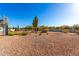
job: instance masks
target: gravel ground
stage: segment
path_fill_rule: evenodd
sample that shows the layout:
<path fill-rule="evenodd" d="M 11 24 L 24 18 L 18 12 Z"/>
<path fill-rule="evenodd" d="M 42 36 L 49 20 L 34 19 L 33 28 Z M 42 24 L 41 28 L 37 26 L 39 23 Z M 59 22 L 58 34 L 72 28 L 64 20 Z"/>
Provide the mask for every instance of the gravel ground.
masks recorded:
<path fill-rule="evenodd" d="M 77 56 L 78 55 L 79 57 L 79 35 L 71 33 L 63 33 L 49 32 L 49 34 L 48 35 L 44 33 L 42 33 L 42 35 L 32 33 L 25 36 L 17 36 L 19 35 L 15 36 L 6 36 L 4 37 L 0 36 L 0 55 L 3 56 Z"/>

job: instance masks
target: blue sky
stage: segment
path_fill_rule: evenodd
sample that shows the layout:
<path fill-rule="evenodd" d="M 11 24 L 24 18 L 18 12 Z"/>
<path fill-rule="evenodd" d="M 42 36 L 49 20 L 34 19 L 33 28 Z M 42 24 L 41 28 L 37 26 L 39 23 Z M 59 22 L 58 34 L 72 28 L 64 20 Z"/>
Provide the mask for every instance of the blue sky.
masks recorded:
<path fill-rule="evenodd" d="M 73 12 L 73 9 L 75 8 L 72 8 L 73 4 L 69 4 L 65 3 L 66 4 L 62 3 L 48 3 L 50 4 L 46 3 L 36 3 L 38 4 L 32 3 L 34 4 L 30 3 L 14 3 L 4 4 L 6 3 L 2 4 L 4 3 L 0 4 L 0 18 L 2 18 L 4 16 L 8 16 L 8 20 L 9 26 L 15 26 L 19 25 L 20 27 L 30 25 L 32 25 L 32 22 L 35 16 L 38 16 L 39 20 L 39 26 L 44 25 L 48 26 L 52 26 L 56 25 L 54 26 L 65 25 L 69 25 L 78 24 L 79 22 L 76 20 L 78 20 L 76 16 L 75 18 L 76 14 L 76 13 Z"/>

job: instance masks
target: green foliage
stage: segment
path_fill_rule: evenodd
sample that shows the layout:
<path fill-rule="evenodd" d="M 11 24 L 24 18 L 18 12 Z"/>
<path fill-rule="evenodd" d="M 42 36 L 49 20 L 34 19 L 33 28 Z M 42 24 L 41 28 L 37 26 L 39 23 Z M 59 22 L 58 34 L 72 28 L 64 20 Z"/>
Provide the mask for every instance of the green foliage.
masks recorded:
<path fill-rule="evenodd" d="M 28 34 L 24 32 L 23 32 L 18 35 L 20 35 L 24 36 Z"/>
<path fill-rule="evenodd" d="M 69 29 L 64 29 L 63 32 L 65 33 L 69 33 Z"/>
<path fill-rule="evenodd" d="M 7 35 L 11 36 L 15 35 L 10 33 Z"/>
<path fill-rule="evenodd" d="M 14 34 L 14 32 L 9 32 L 8 34 L 9 36 L 13 36 Z"/>
<path fill-rule="evenodd" d="M 32 24 L 34 28 L 35 27 L 38 27 L 38 17 L 36 15 L 35 17 Z"/>
<path fill-rule="evenodd" d="M 10 32 L 10 30 L 8 34 L 9 36 L 18 35 L 23 35 L 21 36 L 25 35 L 29 34 L 28 33 L 24 31 L 19 32 L 21 31 Z"/>
<path fill-rule="evenodd" d="M 55 29 L 60 29 L 60 27 L 55 27 Z"/>
<path fill-rule="evenodd" d="M 32 26 L 26 26 L 24 29 L 32 30 Z"/>
<path fill-rule="evenodd" d="M 15 31 L 19 31 L 20 29 L 19 25 L 18 24 L 16 28 L 15 26 Z"/>
<path fill-rule="evenodd" d="M 43 25 L 39 27 L 40 30 L 44 30 L 48 28 L 49 27 Z"/>
<path fill-rule="evenodd" d="M 32 24 L 33 26 L 34 31 L 35 29 L 35 32 L 37 32 L 38 24 L 38 17 L 36 15 L 35 17 Z"/>
<path fill-rule="evenodd" d="M 50 29 L 46 26 L 42 25 L 41 27 L 40 25 L 40 29 L 41 33 L 47 33 L 48 35 L 48 30 Z"/>
<path fill-rule="evenodd" d="M 65 25 L 60 27 L 63 29 L 70 29 L 70 26 Z"/>
<path fill-rule="evenodd" d="M 75 29 L 79 29 L 79 25 L 78 24 L 74 24 L 73 27 Z"/>
<path fill-rule="evenodd" d="M 48 27 L 50 29 L 48 30 L 53 30 L 57 28 L 54 26 Z"/>

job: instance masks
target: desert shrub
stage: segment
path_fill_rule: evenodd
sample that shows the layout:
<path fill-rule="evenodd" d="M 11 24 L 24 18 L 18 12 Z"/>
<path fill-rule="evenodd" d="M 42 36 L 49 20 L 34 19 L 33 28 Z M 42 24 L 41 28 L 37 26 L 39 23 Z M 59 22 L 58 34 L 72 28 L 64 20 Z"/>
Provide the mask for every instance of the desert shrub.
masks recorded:
<path fill-rule="evenodd" d="M 32 26 L 25 26 L 25 28 L 23 29 L 28 30 L 32 30 Z"/>
<path fill-rule="evenodd" d="M 79 28 L 76 32 L 79 36 Z"/>
<path fill-rule="evenodd" d="M 8 34 L 9 36 L 18 35 L 27 35 L 27 33 L 25 32 L 20 32 L 14 31 L 16 32 L 9 32 Z"/>
<path fill-rule="evenodd" d="M 64 29 L 63 31 L 64 33 L 68 33 L 69 31 L 69 29 Z"/>
<path fill-rule="evenodd" d="M 13 34 L 8 34 L 9 36 L 13 36 Z"/>
<path fill-rule="evenodd" d="M 47 33 L 47 30 L 42 30 L 41 33 Z"/>
<path fill-rule="evenodd" d="M 9 32 L 8 34 L 9 36 L 13 36 L 15 34 L 13 32 Z"/>
<path fill-rule="evenodd" d="M 79 29 L 79 25 L 78 24 L 74 24 L 73 27 L 74 29 L 78 30 Z"/>
<path fill-rule="evenodd" d="M 48 35 L 48 31 L 46 34 Z"/>
<path fill-rule="evenodd" d="M 14 35 L 19 35 L 19 33 L 20 32 L 16 31 L 15 30 Z"/>
<path fill-rule="evenodd" d="M 39 33 L 39 35 L 42 35 L 42 33 Z"/>
<path fill-rule="evenodd" d="M 79 32 L 76 33 L 79 35 Z"/>
<path fill-rule="evenodd" d="M 19 33 L 15 33 L 14 35 L 19 35 Z"/>
<path fill-rule="evenodd" d="M 43 25 L 39 27 L 39 29 L 40 31 L 50 29 L 46 26 Z"/>
<path fill-rule="evenodd" d="M 24 36 L 28 34 L 24 32 L 18 34 Z"/>

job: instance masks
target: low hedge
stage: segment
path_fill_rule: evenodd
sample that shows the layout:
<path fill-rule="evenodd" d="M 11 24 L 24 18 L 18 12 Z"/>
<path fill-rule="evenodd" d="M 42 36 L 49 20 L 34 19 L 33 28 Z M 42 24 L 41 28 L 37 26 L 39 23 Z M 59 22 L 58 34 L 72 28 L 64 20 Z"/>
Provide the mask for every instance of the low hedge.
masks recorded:
<path fill-rule="evenodd" d="M 24 32 L 18 33 L 20 32 L 9 32 L 8 35 L 10 36 L 17 35 L 21 35 L 24 36 L 28 34 Z"/>
<path fill-rule="evenodd" d="M 69 29 L 64 29 L 63 32 L 65 33 L 69 33 Z"/>

